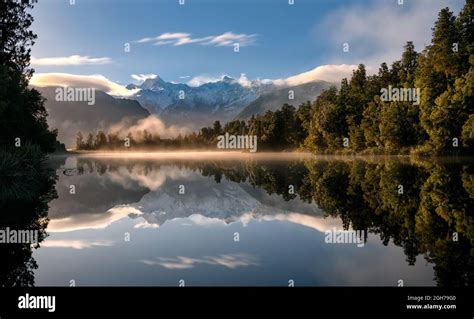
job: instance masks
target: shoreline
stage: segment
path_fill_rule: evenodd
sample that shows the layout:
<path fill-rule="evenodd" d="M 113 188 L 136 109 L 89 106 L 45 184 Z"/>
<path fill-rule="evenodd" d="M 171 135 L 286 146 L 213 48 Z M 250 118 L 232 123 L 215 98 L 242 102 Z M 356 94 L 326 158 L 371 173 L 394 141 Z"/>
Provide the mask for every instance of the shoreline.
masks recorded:
<path fill-rule="evenodd" d="M 470 155 L 452 155 L 430 156 L 424 156 L 409 154 L 385 155 L 351 154 L 315 154 L 308 152 L 271 151 L 254 153 L 237 151 L 222 151 L 200 150 L 182 150 L 178 151 L 69 151 L 66 153 L 50 154 L 49 157 L 76 157 L 95 158 L 130 159 L 167 159 L 190 160 L 234 160 L 249 159 L 256 160 L 260 159 L 267 160 L 315 159 L 324 160 L 396 160 L 404 161 L 408 160 L 423 161 L 423 162 L 433 160 L 437 162 L 474 162 L 474 156 Z"/>

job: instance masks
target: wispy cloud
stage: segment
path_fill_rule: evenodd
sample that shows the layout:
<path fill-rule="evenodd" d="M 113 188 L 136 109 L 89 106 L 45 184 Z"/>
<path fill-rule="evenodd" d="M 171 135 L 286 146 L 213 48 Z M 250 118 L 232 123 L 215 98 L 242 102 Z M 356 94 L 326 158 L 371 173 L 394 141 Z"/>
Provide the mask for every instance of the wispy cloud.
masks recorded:
<path fill-rule="evenodd" d="M 132 74 L 131 77 L 137 81 L 142 82 L 146 81 L 148 79 L 154 79 L 158 76 L 155 74 Z"/>
<path fill-rule="evenodd" d="M 31 57 L 31 65 L 44 66 L 67 66 L 88 65 L 99 65 L 112 63 L 112 60 L 108 57 L 93 58 L 93 57 L 77 55 L 73 55 L 66 57 L 57 57 L 39 58 Z"/>
<path fill-rule="evenodd" d="M 188 269 L 192 268 L 197 264 L 205 264 L 217 266 L 223 266 L 227 268 L 234 269 L 238 267 L 251 266 L 258 266 L 259 264 L 258 260 L 254 257 L 246 254 L 226 254 L 228 255 L 210 256 L 206 256 L 199 258 L 186 257 L 182 256 L 178 256 L 174 258 L 156 257 L 155 259 L 147 260 L 141 260 L 142 263 L 149 265 L 156 265 L 161 266 L 168 269 L 173 269 L 177 270 Z"/>
<path fill-rule="evenodd" d="M 140 90 L 139 89 L 129 90 L 125 87 L 112 81 L 101 75 L 80 75 L 64 73 L 35 73 L 30 82 L 31 85 L 39 87 L 45 87 L 52 86 L 61 87 L 65 86 L 87 88 L 94 88 L 115 96 L 120 96 L 124 97 L 132 95 Z"/>
<path fill-rule="evenodd" d="M 170 45 L 179 46 L 193 43 L 202 45 L 223 46 L 232 46 L 238 43 L 242 47 L 251 45 L 256 42 L 257 34 L 236 34 L 232 32 L 226 32 L 222 34 L 199 37 L 193 37 L 191 33 L 164 33 L 155 37 L 145 37 L 135 42 L 140 43 L 150 43 L 154 45 Z"/>
<path fill-rule="evenodd" d="M 106 246 L 112 246 L 114 242 L 106 240 L 100 240 L 94 241 L 84 240 L 78 239 L 80 240 L 48 240 L 44 241 L 41 245 L 42 247 L 55 248 L 68 248 L 81 250 L 82 249 L 97 247 Z"/>

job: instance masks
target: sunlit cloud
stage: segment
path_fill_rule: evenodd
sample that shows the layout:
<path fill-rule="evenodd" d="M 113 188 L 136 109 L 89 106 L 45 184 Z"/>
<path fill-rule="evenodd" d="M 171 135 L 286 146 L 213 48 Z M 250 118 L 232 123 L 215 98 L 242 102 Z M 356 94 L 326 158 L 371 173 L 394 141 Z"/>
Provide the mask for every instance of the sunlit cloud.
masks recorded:
<path fill-rule="evenodd" d="M 150 43 L 154 45 L 169 45 L 178 46 L 195 43 L 203 45 L 222 46 L 233 46 L 235 43 L 242 47 L 251 45 L 256 43 L 257 34 L 236 34 L 232 32 L 226 32 L 222 34 L 199 37 L 194 37 L 189 33 L 164 33 L 155 37 L 146 37 L 135 41 L 138 43 Z"/>
<path fill-rule="evenodd" d="M 138 92 L 139 89 L 130 90 L 123 86 L 112 81 L 101 75 L 82 75 L 63 73 L 35 73 L 30 82 L 31 86 L 44 87 L 61 87 L 66 86 L 70 87 L 93 88 L 103 91 L 111 95 L 125 97 L 130 96 Z"/>
<path fill-rule="evenodd" d="M 319 81 L 326 81 L 332 83 L 339 83 L 344 78 L 349 78 L 351 75 L 353 70 L 357 69 L 358 65 L 339 64 L 341 65 L 321 65 L 309 71 L 285 78 L 277 79 L 260 79 L 252 80 L 248 79 L 245 73 L 241 73 L 239 78 L 233 81 L 247 88 L 251 87 L 253 82 L 261 84 L 273 84 L 277 86 L 294 86 Z M 208 83 L 214 83 L 223 80 L 224 76 L 229 76 L 224 74 L 219 76 L 199 75 L 192 78 L 186 82 L 189 86 L 196 87 Z"/>
<path fill-rule="evenodd" d="M 198 264 L 204 264 L 216 266 L 222 266 L 230 269 L 234 269 L 239 267 L 254 266 L 258 266 L 259 264 L 258 259 L 252 256 L 245 254 L 223 254 L 225 255 L 213 256 L 206 256 L 199 258 L 186 257 L 182 256 L 177 256 L 176 258 L 158 257 L 154 259 L 145 260 L 141 260 L 142 263 L 153 266 L 156 265 L 163 267 L 167 269 L 178 270 L 189 269 L 194 267 Z"/>
<path fill-rule="evenodd" d="M 73 55 L 66 57 L 55 57 L 41 58 L 31 57 L 31 65 L 44 66 L 67 66 L 88 65 L 99 65 L 112 63 L 112 60 L 108 57 L 93 58 L 93 57 L 77 55 Z"/>
<path fill-rule="evenodd" d="M 143 135 L 142 134 L 145 130 L 149 133 L 154 135 L 154 136 L 158 135 L 162 138 L 174 138 L 180 136 L 178 135 L 184 136 L 191 132 L 188 128 L 175 125 L 167 125 L 156 115 L 154 114 L 147 117 L 148 118 L 141 119 L 136 122 L 130 123 L 126 120 L 122 121 L 111 126 L 108 131 L 113 134 L 117 134 L 122 137 L 125 137 L 128 133 L 132 134 L 135 140 L 139 141 L 143 139 Z"/>
<path fill-rule="evenodd" d="M 307 83 L 313 82 L 319 80 L 328 81 L 326 82 L 336 83 L 340 82 L 342 78 L 346 77 L 346 78 L 350 77 L 353 70 L 357 69 L 357 65 L 352 65 L 343 64 L 339 65 L 325 65 L 319 66 L 309 71 L 292 76 L 285 79 L 281 79 L 273 80 L 274 85 L 287 86 L 294 86 Z"/>

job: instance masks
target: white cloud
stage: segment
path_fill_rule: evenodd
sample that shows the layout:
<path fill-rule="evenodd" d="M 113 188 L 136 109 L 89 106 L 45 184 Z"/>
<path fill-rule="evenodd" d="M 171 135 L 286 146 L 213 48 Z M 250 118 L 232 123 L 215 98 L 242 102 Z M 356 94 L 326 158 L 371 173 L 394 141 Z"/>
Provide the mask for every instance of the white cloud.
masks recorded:
<path fill-rule="evenodd" d="M 155 74 L 132 74 L 131 77 L 137 81 L 142 82 L 146 81 L 148 79 L 154 79 L 158 76 Z"/>
<path fill-rule="evenodd" d="M 240 78 L 239 76 L 238 82 L 241 86 L 246 87 L 247 87 L 247 88 L 251 86 L 251 81 L 247 78 L 245 73 L 241 73 Z"/>
<path fill-rule="evenodd" d="M 217 266 L 222 266 L 227 268 L 234 269 L 238 267 L 251 266 L 258 266 L 259 264 L 256 258 L 246 254 L 225 254 L 227 255 L 211 256 L 206 256 L 199 258 L 186 257 L 182 256 L 178 256 L 175 258 L 157 257 L 151 260 L 141 260 L 142 263 L 149 265 L 158 265 L 163 267 L 167 269 L 173 269 L 177 270 L 188 269 L 192 268 L 197 264 L 205 264 Z"/>
<path fill-rule="evenodd" d="M 334 83 L 338 83 L 342 78 L 350 76 L 353 70 L 357 68 L 357 65 L 352 65 L 342 64 L 340 65 L 325 65 L 319 66 L 309 71 L 293 76 L 289 77 L 285 79 L 278 79 L 273 81 L 274 85 L 289 86 L 293 86 L 311 82 L 318 80 L 321 80 Z"/>
<path fill-rule="evenodd" d="M 407 41 L 413 41 L 417 50 L 421 51 L 430 41 L 433 26 L 439 11 L 446 6 L 456 10 L 462 5 L 463 0 L 419 0 L 415 1 L 405 1 L 405 5 L 398 5 L 396 1 L 378 1 L 372 6 L 365 4 L 349 7 L 344 7 L 328 15 L 317 28 L 317 32 L 328 34 L 334 45 L 342 51 L 342 45 L 347 42 L 350 46 L 350 54 L 346 58 L 371 66 L 376 70 L 382 62 L 390 63 L 401 58 L 401 53 Z"/>
<path fill-rule="evenodd" d="M 191 78 L 187 83 L 188 85 L 193 87 L 197 87 L 204 84 L 208 83 L 212 83 L 217 82 L 222 80 L 225 75 L 217 76 L 201 75 Z"/>
<path fill-rule="evenodd" d="M 236 34 L 232 32 L 226 32 L 222 34 L 193 38 L 190 33 L 164 33 L 155 37 L 146 37 L 135 42 L 140 43 L 151 43 L 154 45 L 170 45 L 179 46 L 187 44 L 195 43 L 203 45 L 224 46 L 232 46 L 237 43 L 242 47 L 254 44 L 256 40 L 257 34 Z"/>
<path fill-rule="evenodd" d="M 39 87 L 56 86 L 61 86 L 94 88 L 98 90 L 104 91 L 109 94 L 115 96 L 120 96 L 124 97 L 132 95 L 140 90 L 139 89 L 129 90 L 126 87 L 113 82 L 101 75 L 80 75 L 64 73 L 36 73 L 32 78 L 30 82 L 31 85 Z"/>
<path fill-rule="evenodd" d="M 253 80 L 265 84 L 272 84 L 279 86 L 295 86 L 320 80 L 335 83 L 339 83 L 343 77 L 349 78 L 353 70 L 357 69 L 357 65 L 339 64 L 341 65 L 321 65 L 309 71 L 285 78 L 271 80 L 273 79 Z M 192 78 L 186 83 L 190 86 L 195 87 L 208 83 L 212 83 L 220 81 L 226 76 L 225 74 L 219 76 L 199 75 Z M 252 85 L 252 81 L 248 79 L 245 73 L 241 73 L 239 78 L 235 82 L 247 88 Z"/>
<path fill-rule="evenodd" d="M 109 57 L 94 58 L 87 56 L 76 55 L 72 55 L 68 57 L 59 57 L 39 58 L 31 57 L 31 65 L 46 66 L 67 66 L 88 65 L 95 65 L 108 64 L 113 62 Z"/>

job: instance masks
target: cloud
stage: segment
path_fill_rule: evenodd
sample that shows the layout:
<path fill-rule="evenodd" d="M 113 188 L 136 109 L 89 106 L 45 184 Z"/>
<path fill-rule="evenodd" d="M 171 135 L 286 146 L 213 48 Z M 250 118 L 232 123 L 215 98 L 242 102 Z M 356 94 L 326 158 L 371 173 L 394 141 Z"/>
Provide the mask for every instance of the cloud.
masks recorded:
<path fill-rule="evenodd" d="M 142 214 L 140 210 L 126 205 L 114 207 L 105 212 L 100 212 L 96 214 L 76 214 L 66 218 L 54 219 L 50 219 L 48 226 L 48 232 L 67 232 L 88 229 L 104 229 L 113 223 L 130 215 L 136 215 L 138 216 Z"/>
<path fill-rule="evenodd" d="M 132 74 L 131 77 L 137 81 L 142 82 L 146 81 L 148 79 L 154 79 L 158 76 L 155 74 Z"/>
<path fill-rule="evenodd" d="M 232 46 L 237 43 L 242 47 L 254 44 L 256 41 L 257 34 L 236 34 L 232 32 L 226 32 L 219 35 L 215 35 L 193 38 L 191 33 L 164 33 L 155 37 L 146 37 L 135 41 L 138 43 L 150 43 L 154 45 L 171 45 L 178 46 L 195 43 L 203 45 L 222 46 Z"/>
<path fill-rule="evenodd" d="M 346 6 L 329 14 L 316 28 L 317 33 L 328 34 L 338 52 L 342 52 L 342 45 L 347 42 L 350 46 L 350 53 L 345 53 L 350 61 L 361 63 L 371 66 L 375 69 L 383 62 L 390 63 L 401 58 L 401 53 L 407 41 L 413 41 L 416 47 L 420 51 L 424 48 L 425 44 L 429 44 L 431 37 L 431 30 L 437 18 L 438 13 L 443 7 L 458 8 L 463 4 L 461 0 L 420 0 L 416 1 L 405 1 L 405 5 L 398 5 L 396 1 L 377 1 L 372 5 L 364 4 L 350 7 Z"/>
<path fill-rule="evenodd" d="M 252 82 L 247 78 L 245 73 L 241 73 L 241 74 L 238 80 L 237 81 L 240 85 L 247 88 L 251 86 Z"/>
<path fill-rule="evenodd" d="M 114 242 L 105 240 L 92 241 L 86 240 L 45 240 L 41 245 L 42 247 L 55 248 L 68 248 L 81 250 L 81 249 L 97 247 L 102 246 L 112 246 Z"/>
<path fill-rule="evenodd" d="M 88 56 L 72 55 L 68 57 L 59 57 L 39 58 L 31 57 L 31 65 L 46 66 L 67 66 L 88 65 L 99 65 L 112 63 L 111 59 L 107 57 L 96 58 L 92 58 Z"/>
<path fill-rule="evenodd" d="M 98 90 L 104 91 L 109 94 L 115 96 L 120 96 L 124 97 L 132 95 L 139 91 L 139 89 L 129 90 L 124 86 L 120 85 L 109 80 L 105 77 L 101 75 L 80 75 L 64 73 L 36 73 L 32 78 L 30 82 L 31 85 L 39 87 L 56 86 L 65 86 L 87 88 L 94 88 Z"/>
<path fill-rule="evenodd" d="M 189 86 L 196 87 L 208 83 L 214 83 L 222 80 L 225 75 L 218 76 L 200 75 L 192 78 L 188 81 L 186 82 Z"/>
<path fill-rule="evenodd" d="M 160 135 L 160 137 L 165 139 L 172 138 L 176 137 L 181 134 L 183 136 L 191 132 L 190 130 L 184 127 L 180 127 L 175 125 L 167 126 L 165 124 L 157 115 L 151 115 L 144 119 L 141 119 L 134 124 L 132 124 L 127 121 L 123 121 L 113 125 L 109 128 L 109 132 L 115 134 L 119 134 L 119 136 L 124 137 L 129 133 L 131 133 L 136 141 L 142 139 L 142 134 L 145 129 L 149 133 L 155 135 Z"/>
<path fill-rule="evenodd" d="M 192 268 L 197 264 L 205 264 L 217 266 L 222 266 L 227 268 L 234 269 L 239 267 L 250 266 L 258 266 L 259 264 L 256 258 L 246 254 L 223 254 L 225 255 L 213 256 L 206 256 L 199 258 L 186 257 L 182 256 L 178 256 L 175 258 L 157 257 L 151 260 L 141 260 L 142 263 L 149 265 L 158 265 L 163 267 L 167 269 L 178 270 L 188 269 Z"/>
<path fill-rule="evenodd" d="M 252 82 L 259 82 L 263 84 L 273 84 L 279 86 L 295 86 L 320 80 L 335 83 L 339 83 L 343 77 L 349 78 L 353 70 L 357 69 L 357 65 L 339 64 L 341 65 L 325 65 L 319 66 L 309 71 L 298 74 L 287 78 L 277 79 L 249 80 L 245 73 L 241 73 L 239 78 L 234 81 L 242 86 L 247 88 L 251 87 Z M 196 87 L 208 83 L 212 83 L 220 81 L 227 75 L 215 76 L 203 75 L 199 75 L 194 77 L 187 82 L 188 86 Z"/>
<path fill-rule="evenodd" d="M 150 169 L 149 167 L 141 165 L 136 165 L 132 168 L 121 167 L 114 171 L 109 173 L 110 180 L 120 185 L 126 189 L 133 189 L 137 182 L 140 186 L 145 187 L 151 191 L 156 191 L 168 180 L 189 179 L 190 172 L 186 170 L 182 170 L 173 166 L 162 167 L 167 169 Z"/>
<path fill-rule="evenodd" d="M 342 78 L 350 76 L 353 70 L 357 68 L 357 65 L 352 65 L 342 64 L 340 65 L 325 65 L 319 66 L 309 71 L 293 76 L 289 77 L 285 79 L 278 79 L 273 81 L 274 85 L 289 86 L 293 86 L 311 82 L 318 80 L 321 80 L 329 82 L 338 83 Z"/>

